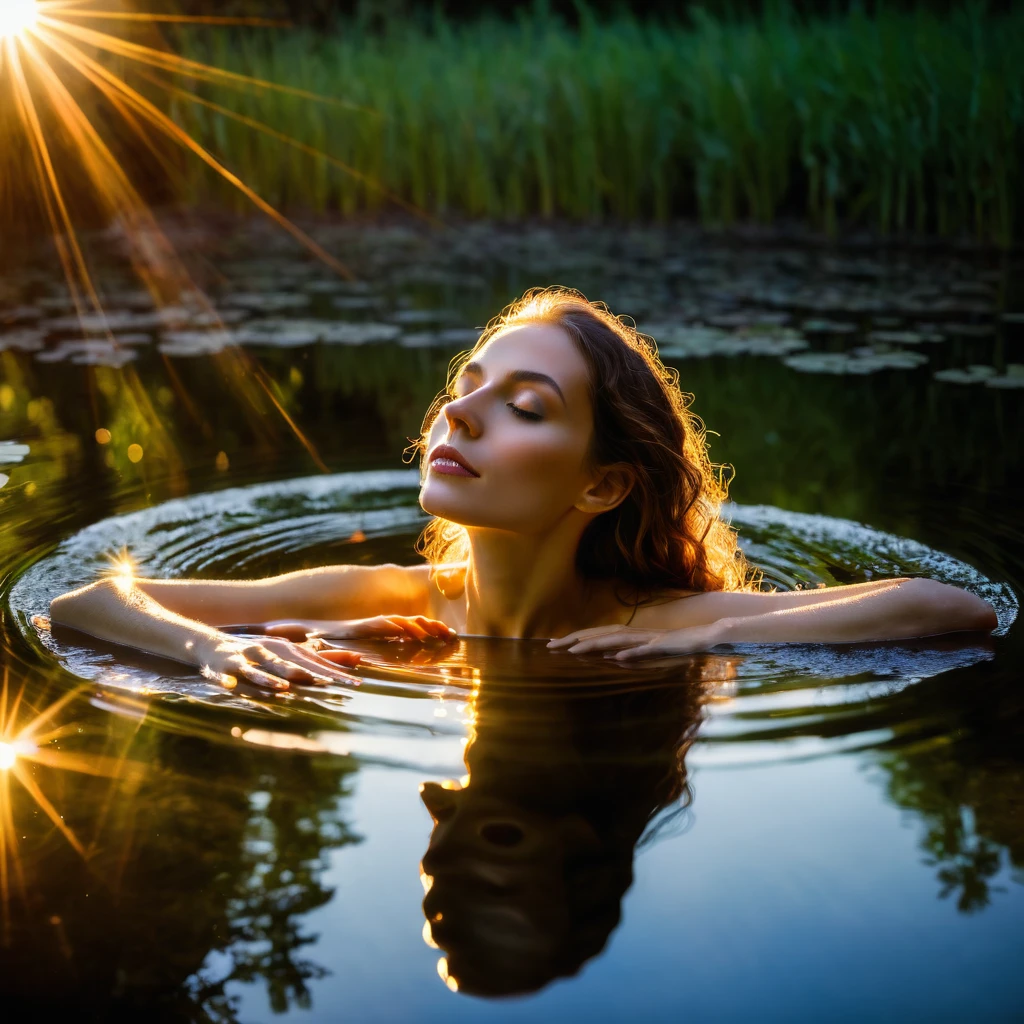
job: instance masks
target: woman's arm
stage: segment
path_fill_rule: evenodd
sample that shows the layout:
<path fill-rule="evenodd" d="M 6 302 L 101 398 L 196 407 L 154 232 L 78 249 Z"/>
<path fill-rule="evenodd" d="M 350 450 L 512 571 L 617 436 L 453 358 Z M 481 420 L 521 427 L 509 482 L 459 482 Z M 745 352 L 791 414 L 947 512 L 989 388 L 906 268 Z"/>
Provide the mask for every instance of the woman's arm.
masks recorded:
<path fill-rule="evenodd" d="M 678 621 L 662 613 L 659 627 L 646 621 L 641 628 L 605 627 L 580 631 L 553 643 L 577 653 L 618 650 L 620 659 L 706 650 L 723 643 L 776 643 L 783 642 L 828 643 L 880 641 L 921 637 L 960 631 L 990 631 L 998 625 L 996 614 L 987 601 L 959 588 L 926 579 L 906 579 L 873 584 L 785 594 L 709 594 L 675 603 Z M 710 599 L 703 609 L 685 609 L 685 604 L 706 598 Z M 712 597 L 717 617 L 706 617 Z"/>
<path fill-rule="evenodd" d="M 94 637 L 199 667 L 206 675 L 240 675 L 262 685 L 279 686 L 281 678 L 309 682 L 345 678 L 332 664 L 355 664 L 359 657 L 343 652 L 317 653 L 306 646 L 275 639 L 256 644 L 229 636 L 212 627 L 234 622 L 263 621 L 292 617 L 330 621 L 364 619 L 386 609 L 393 616 L 407 615 L 415 619 L 400 631 L 410 636 L 437 634 L 418 614 L 425 601 L 427 566 L 406 568 L 395 565 L 371 566 L 344 566 L 300 572 L 258 581 L 181 581 L 141 580 L 128 576 L 102 580 L 54 599 L 50 606 L 51 620 Z"/>
<path fill-rule="evenodd" d="M 260 580 L 242 581 L 166 580 L 133 579 L 134 585 L 169 611 L 212 625 L 242 622 L 262 622 L 286 618 L 335 621 L 371 617 L 385 611 L 392 614 L 413 616 L 426 613 L 428 566 L 405 567 L 393 564 L 371 566 L 344 565 L 305 570 Z"/>
<path fill-rule="evenodd" d="M 886 589 L 857 594 L 844 593 L 848 588 L 831 588 L 824 591 L 827 599 L 807 605 L 788 605 L 782 601 L 776 608 L 752 615 L 726 616 L 715 623 L 724 642 L 740 643 L 803 642 L 831 643 L 877 641 L 923 637 L 961 631 L 992 631 L 999 623 L 992 605 L 967 591 L 929 579 L 905 579 Z"/>
<path fill-rule="evenodd" d="M 358 655 L 340 651 L 330 652 L 330 660 L 310 649 L 284 640 L 270 640 L 258 643 L 229 636 L 203 623 L 185 617 L 163 607 L 130 580 L 108 579 L 55 599 L 50 605 L 51 621 L 100 639 L 194 666 L 209 678 L 233 686 L 240 677 L 265 688 L 288 689 L 289 682 L 312 683 L 341 681 L 351 678 L 338 669 L 338 665 L 355 665 L 359 659 Z"/>

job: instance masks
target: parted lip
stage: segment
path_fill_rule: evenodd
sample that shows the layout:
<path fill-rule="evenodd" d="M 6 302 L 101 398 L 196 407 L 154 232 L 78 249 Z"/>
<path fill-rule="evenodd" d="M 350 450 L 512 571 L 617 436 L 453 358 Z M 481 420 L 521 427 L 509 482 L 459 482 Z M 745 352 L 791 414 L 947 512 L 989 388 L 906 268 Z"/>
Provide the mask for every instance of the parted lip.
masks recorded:
<path fill-rule="evenodd" d="M 435 459 L 442 458 L 456 462 L 469 472 L 476 476 L 480 475 L 458 450 L 449 444 L 440 444 L 431 451 L 428 457 L 428 462 L 432 463 Z"/>

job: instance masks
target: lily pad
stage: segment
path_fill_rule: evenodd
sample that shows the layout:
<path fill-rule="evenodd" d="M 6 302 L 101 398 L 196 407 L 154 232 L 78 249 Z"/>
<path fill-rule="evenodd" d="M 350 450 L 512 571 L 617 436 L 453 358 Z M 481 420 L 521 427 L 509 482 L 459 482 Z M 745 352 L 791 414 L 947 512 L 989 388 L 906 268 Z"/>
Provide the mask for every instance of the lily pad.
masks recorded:
<path fill-rule="evenodd" d="M 127 341 L 142 338 L 142 344 L 148 344 L 151 340 L 148 335 L 127 336 L 126 342 L 119 339 L 115 344 L 105 339 L 90 339 L 62 342 L 50 349 L 37 353 L 36 361 L 46 363 L 55 363 L 67 360 L 78 365 L 96 365 L 120 368 L 136 358 L 137 354 Z"/>
<path fill-rule="evenodd" d="M 310 295 L 297 292 L 245 292 L 223 296 L 219 302 L 226 307 L 268 313 L 305 308 L 310 304 Z"/>
<path fill-rule="evenodd" d="M 444 309 L 405 309 L 395 311 L 390 318 L 394 323 L 409 327 L 438 325 L 450 323 L 459 318 L 453 311 Z"/>
<path fill-rule="evenodd" d="M 800 372 L 819 373 L 842 375 L 848 374 L 863 375 L 887 369 L 912 369 L 927 362 L 927 357 L 917 353 L 898 350 L 882 350 L 871 348 L 861 348 L 848 353 L 810 352 L 792 356 L 784 360 L 785 365 Z"/>
<path fill-rule="evenodd" d="M 378 308 L 382 301 L 377 297 L 370 295 L 341 295 L 332 299 L 332 305 L 339 310 L 348 311 L 353 311 L 372 310 Z"/>
<path fill-rule="evenodd" d="M 869 332 L 867 336 L 870 342 L 888 345 L 917 345 L 925 343 L 935 343 L 944 340 L 942 334 L 905 330 L 874 330 Z"/>
<path fill-rule="evenodd" d="M 158 347 L 160 352 L 166 355 L 188 357 L 217 353 L 235 343 L 233 334 L 225 331 L 168 331 L 163 334 L 161 342 Z"/>
<path fill-rule="evenodd" d="M 35 352 L 42 349 L 46 333 L 34 329 L 24 328 L 22 329 L 0 333 L 0 352 L 11 349 L 26 352 Z"/>
<path fill-rule="evenodd" d="M 285 348 L 315 344 L 321 337 L 322 332 L 315 322 L 276 320 L 263 320 L 251 323 L 245 327 L 237 330 L 233 333 L 234 343 L 244 345 L 261 345 Z"/>
<path fill-rule="evenodd" d="M 22 305 L 16 307 L 0 310 L 0 323 L 11 324 L 31 322 L 41 319 L 43 315 L 43 310 L 37 306 Z"/>
<path fill-rule="evenodd" d="M 802 322 L 801 329 L 805 334 L 840 335 L 855 333 L 858 329 L 858 325 L 852 322 L 823 319 L 813 319 Z"/>
<path fill-rule="evenodd" d="M 940 381 L 959 384 L 972 384 L 983 383 L 998 374 L 993 366 L 973 364 L 963 369 L 949 369 L 936 372 L 934 378 Z"/>
<path fill-rule="evenodd" d="M 13 464 L 20 463 L 30 452 L 29 446 L 24 444 L 12 441 L 0 441 L 0 464 Z"/>
<path fill-rule="evenodd" d="M 1005 389 L 1019 389 L 1024 388 L 1024 364 L 1007 364 L 1005 375 L 988 377 L 984 382 L 986 387 Z"/>
<path fill-rule="evenodd" d="M 689 325 L 658 324 L 644 326 L 643 333 L 651 336 L 656 340 L 660 355 L 665 358 L 704 358 L 714 356 L 758 355 L 779 356 L 806 349 L 809 344 L 794 331 L 784 328 L 749 331 L 731 332 L 703 325 Z"/>
<path fill-rule="evenodd" d="M 174 306 L 142 313 L 123 311 L 107 311 L 103 313 L 87 313 L 80 317 L 76 315 L 57 318 L 44 322 L 41 326 L 52 332 L 79 331 L 88 334 L 102 335 L 109 331 L 114 332 L 151 331 L 168 327 L 183 326 L 189 322 L 192 314 L 182 307 Z"/>

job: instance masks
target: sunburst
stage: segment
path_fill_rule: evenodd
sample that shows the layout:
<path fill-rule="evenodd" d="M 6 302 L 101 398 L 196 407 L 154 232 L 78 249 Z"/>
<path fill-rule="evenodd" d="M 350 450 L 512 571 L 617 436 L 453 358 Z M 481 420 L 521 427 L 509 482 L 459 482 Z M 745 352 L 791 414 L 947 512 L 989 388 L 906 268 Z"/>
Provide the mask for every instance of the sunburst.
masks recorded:
<path fill-rule="evenodd" d="M 21 889 L 25 889 L 24 871 L 18 848 L 19 831 L 15 811 L 16 783 L 32 803 L 41 810 L 75 851 L 86 858 L 87 849 L 34 777 L 33 766 L 38 765 L 58 770 L 120 780 L 138 768 L 121 758 L 106 755 L 79 753 L 61 749 L 60 740 L 82 732 L 80 725 L 74 722 L 58 724 L 61 714 L 80 692 L 77 687 L 40 711 L 26 706 L 24 685 L 15 695 L 10 694 L 6 670 L 0 692 L 0 899 L 2 903 L 5 929 L 9 920 L 12 872 Z"/>
<path fill-rule="evenodd" d="M 346 266 L 251 188 L 243 179 L 160 108 L 159 95 L 195 103 L 275 138 L 368 183 L 411 212 L 427 216 L 352 167 L 257 120 L 243 116 L 199 96 L 193 87 L 199 83 L 223 85 L 246 91 L 276 91 L 348 109 L 355 116 L 378 116 L 365 107 L 205 64 L 133 38 L 133 31 L 148 25 L 268 26 L 282 23 L 256 18 L 154 14 L 127 8 L 124 0 L 116 10 L 85 0 L 0 0 L 0 105 L 11 112 L 0 120 L 0 163 L 11 165 L 22 153 L 49 225 L 73 304 L 86 335 L 101 334 L 116 348 L 74 221 L 70 198 L 87 190 L 93 204 L 122 230 L 134 269 L 159 305 L 180 304 L 184 295 L 216 327 L 216 313 L 191 278 L 117 153 L 104 124 L 119 123 L 141 150 L 167 166 L 163 143 L 172 143 L 228 181 L 254 205 L 338 274 L 351 277 Z M 238 354 L 247 372 L 228 376 L 250 380 L 272 402 L 319 465 L 319 455 L 276 400 L 273 390 L 249 358 Z M 158 435 L 164 431 L 130 370 L 125 372 L 131 393 Z M 0 168 L 0 179 L 11 178 L 14 167 Z M 59 158 L 68 152 L 73 156 L 68 167 Z M 91 111 L 105 108 L 103 120 Z M 174 448 L 165 436 L 163 450 Z"/>

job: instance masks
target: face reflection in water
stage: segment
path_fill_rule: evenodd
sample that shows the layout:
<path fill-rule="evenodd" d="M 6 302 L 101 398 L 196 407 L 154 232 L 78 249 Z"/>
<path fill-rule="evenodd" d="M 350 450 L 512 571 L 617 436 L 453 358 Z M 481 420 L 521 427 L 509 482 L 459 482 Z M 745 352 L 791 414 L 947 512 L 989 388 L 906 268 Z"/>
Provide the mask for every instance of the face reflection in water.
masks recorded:
<path fill-rule="evenodd" d="M 688 797 L 684 756 L 698 728 L 704 699 L 712 687 L 735 674 L 730 659 L 705 655 L 628 681 L 577 668 L 578 677 L 557 681 L 540 679 L 541 663 L 530 666 L 533 645 L 521 645 L 517 666 L 511 671 L 505 650 L 502 669 L 520 682 L 508 686 L 484 673 L 473 703 L 474 728 L 466 754 L 467 777 L 462 784 L 427 782 L 420 792 L 435 825 L 423 861 L 425 938 L 445 955 L 438 971 L 453 990 L 484 996 L 514 995 L 538 990 L 556 978 L 573 975 L 604 947 L 620 918 L 622 898 L 631 884 L 634 850 L 659 812 L 685 808 Z"/>

